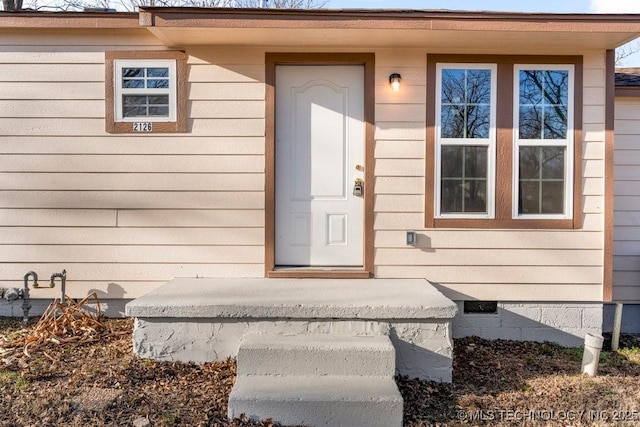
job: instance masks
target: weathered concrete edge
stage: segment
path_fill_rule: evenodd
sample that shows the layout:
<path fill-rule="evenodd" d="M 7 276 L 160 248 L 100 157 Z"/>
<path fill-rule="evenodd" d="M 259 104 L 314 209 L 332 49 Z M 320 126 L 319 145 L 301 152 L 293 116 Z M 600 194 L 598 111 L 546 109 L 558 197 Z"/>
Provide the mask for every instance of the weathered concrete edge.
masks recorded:
<path fill-rule="evenodd" d="M 251 305 L 247 306 L 221 305 L 217 306 L 160 306 L 152 304 L 146 305 L 128 303 L 125 308 L 127 316 L 146 318 L 191 318 L 268 319 L 339 319 L 362 320 L 393 320 L 412 319 L 417 320 L 440 319 L 450 319 L 456 316 L 457 308 L 453 302 L 450 306 L 432 307 L 416 310 L 414 306 L 403 311 L 403 307 L 372 307 L 368 308 L 354 307 L 302 307 L 286 306 L 280 307 Z"/>
<path fill-rule="evenodd" d="M 199 279 L 177 278 L 126 305 L 126 315 L 135 317 L 206 318 L 254 318 L 343 319 L 449 319 L 454 317 L 458 310 L 457 305 L 424 279 L 372 279 L 368 288 L 362 288 L 360 282 L 356 287 L 352 281 L 308 282 L 302 288 L 296 280 L 280 279 Z M 260 284 L 274 285 L 259 289 Z"/>

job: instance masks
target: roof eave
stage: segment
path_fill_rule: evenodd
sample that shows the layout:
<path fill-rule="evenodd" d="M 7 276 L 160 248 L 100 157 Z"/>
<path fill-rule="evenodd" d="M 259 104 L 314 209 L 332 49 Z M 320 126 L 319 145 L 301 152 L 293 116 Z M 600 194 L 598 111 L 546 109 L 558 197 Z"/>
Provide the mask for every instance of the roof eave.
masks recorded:
<path fill-rule="evenodd" d="M 116 13 L 104 12 L 52 12 L 30 11 L 20 11 L 8 12 L 0 11 L 0 28 L 11 28 L 74 29 L 110 29 L 133 28 L 140 28 L 139 19 L 139 14 L 136 12 L 120 12 Z"/>
<path fill-rule="evenodd" d="M 282 9 L 218 8 L 144 8 L 140 8 L 140 25 L 150 28 L 154 34 L 176 45 L 189 44 L 185 34 L 179 35 L 179 29 L 190 29 L 193 35 L 199 29 L 209 31 L 213 42 L 213 29 L 221 30 L 226 29 L 232 30 L 247 29 L 269 31 L 291 31 L 293 37 L 297 31 L 325 31 L 340 30 L 346 32 L 360 30 L 385 32 L 404 30 L 426 33 L 431 32 L 472 32 L 471 38 L 480 33 L 497 32 L 508 34 L 545 34 L 549 42 L 556 45 L 548 34 L 562 33 L 576 36 L 582 34 L 593 40 L 601 34 L 606 40 L 601 40 L 596 48 L 613 49 L 640 36 L 640 14 L 572 14 L 465 11 L 425 10 L 408 10 L 316 9 L 300 10 Z M 238 44 L 251 42 L 243 36 L 238 38 Z M 201 35 L 200 40 L 204 41 L 208 38 Z M 228 40 L 232 45 L 234 40 Z"/>

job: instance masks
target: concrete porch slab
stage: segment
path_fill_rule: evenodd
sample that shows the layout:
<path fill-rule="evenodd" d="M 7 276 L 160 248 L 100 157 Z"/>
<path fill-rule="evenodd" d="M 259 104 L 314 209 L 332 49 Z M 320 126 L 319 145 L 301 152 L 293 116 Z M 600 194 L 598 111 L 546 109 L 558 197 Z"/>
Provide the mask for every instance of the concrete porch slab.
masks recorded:
<path fill-rule="evenodd" d="M 144 296 L 126 304 L 126 315 L 135 317 L 134 330 L 134 351 L 138 356 L 160 360 L 194 362 L 199 363 L 237 357 L 242 337 L 249 334 L 360 336 L 388 335 L 396 353 L 396 372 L 409 377 L 451 382 L 453 346 L 451 334 L 451 320 L 457 312 L 457 306 L 438 291 L 425 279 L 275 279 L 177 278 Z"/>
<path fill-rule="evenodd" d="M 294 317 L 298 319 L 435 319 L 452 318 L 457 312 L 457 305 L 445 297 L 427 281 L 422 279 L 307 279 L 177 278 L 126 305 L 126 314 L 133 317 L 212 318 L 287 318 Z"/>

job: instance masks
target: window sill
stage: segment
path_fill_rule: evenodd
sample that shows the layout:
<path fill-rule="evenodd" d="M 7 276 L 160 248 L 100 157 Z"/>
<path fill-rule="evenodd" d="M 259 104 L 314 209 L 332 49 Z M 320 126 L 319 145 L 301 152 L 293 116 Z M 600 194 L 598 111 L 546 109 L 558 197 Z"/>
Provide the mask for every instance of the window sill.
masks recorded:
<path fill-rule="evenodd" d="M 467 228 L 490 229 L 575 229 L 579 228 L 574 219 L 440 219 L 436 218 L 431 221 L 431 224 L 427 224 L 427 228 Z"/>

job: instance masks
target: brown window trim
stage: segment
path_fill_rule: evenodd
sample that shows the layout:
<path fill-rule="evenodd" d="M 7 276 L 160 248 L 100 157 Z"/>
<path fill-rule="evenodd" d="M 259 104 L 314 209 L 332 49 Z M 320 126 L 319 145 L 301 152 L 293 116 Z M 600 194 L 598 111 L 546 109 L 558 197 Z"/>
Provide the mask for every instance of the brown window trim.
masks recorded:
<path fill-rule="evenodd" d="M 106 51 L 105 56 L 105 130 L 109 133 L 140 133 L 133 131 L 133 122 L 115 122 L 114 60 L 126 59 L 137 60 L 155 59 L 176 60 L 176 121 L 170 122 L 153 122 L 153 120 L 145 120 L 153 123 L 152 131 L 147 133 L 174 133 L 187 131 L 187 66 L 186 62 L 187 56 L 184 51 Z"/>
<path fill-rule="evenodd" d="M 605 101 L 605 188 L 604 230 L 603 267 L 603 301 L 608 302 L 613 301 L 613 251 L 614 241 L 613 237 L 614 225 L 614 158 L 615 136 L 614 126 L 615 120 L 615 99 L 618 95 L 618 88 L 615 87 L 615 50 L 607 50 L 606 55 L 606 78 Z M 636 91 L 637 95 L 640 96 L 640 91 Z"/>
<path fill-rule="evenodd" d="M 461 55 L 429 54 L 427 58 L 427 80 L 426 155 L 425 198 L 425 228 L 472 228 L 495 229 L 578 229 L 582 227 L 582 131 L 583 87 L 583 56 L 495 55 Z M 435 157 L 435 125 L 436 63 L 497 63 L 496 153 L 495 219 L 454 219 L 434 217 Z M 513 70 L 515 64 L 573 64 L 575 68 L 574 73 L 574 163 L 573 202 L 573 219 L 512 219 L 513 124 Z"/>
<path fill-rule="evenodd" d="M 266 80 L 265 95 L 265 204 L 265 278 L 324 278 L 328 279 L 341 278 L 369 278 L 374 276 L 374 217 L 373 213 L 374 185 L 364 185 L 364 256 L 362 269 L 316 269 L 312 268 L 299 270 L 277 269 L 275 263 L 275 84 L 276 65 L 363 65 L 365 75 L 364 86 L 365 154 L 365 183 L 374 183 L 373 166 L 374 162 L 375 102 L 375 55 L 371 53 L 276 53 L 266 52 L 265 57 Z"/>

